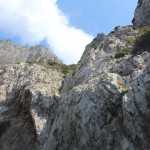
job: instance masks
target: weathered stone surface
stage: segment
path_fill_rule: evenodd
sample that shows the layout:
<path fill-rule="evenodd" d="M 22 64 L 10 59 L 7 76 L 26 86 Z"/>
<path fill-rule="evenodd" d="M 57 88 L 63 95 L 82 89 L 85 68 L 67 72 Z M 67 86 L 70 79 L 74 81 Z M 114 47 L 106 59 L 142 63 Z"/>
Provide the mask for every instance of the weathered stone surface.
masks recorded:
<path fill-rule="evenodd" d="M 61 62 L 53 52 L 41 45 L 33 46 L 16 46 L 15 44 L 8 40 L 0 40 L 0 65 L 6 64 L 10 64 L 24 62 L 30 62 L 35 61 L 40 62 L 38 61 L 45 62 Z"/>
<path fill-rule="evenodd" d="M 43 67 L 36 65 L 31 65 L 23 63 L 19 64 L 0 67 L 0 149 L 5 150 L 64 150 L 150 150 L 150 52 L 142 52 L 137 55 L 131 55 L 129 54 L 117 59 L 114 55 L 120 50 L 127 49 L 132 51 L 134 40 L 139 34 L 139 30 L 129 27 L 116 27 L 114 31 L 107 36 L 100 34 L 87 46 L 74 72 L 70 73 L 63 80 L 63 75 L 54 70 L 49 70 Z"/>
<path fill-rule="evenodd" d="M 62 75 L 56 71 L 52 70 L 47 70 L 46 68 L 36 65 L 31 65 L 23 63 L 19 64 L 1 67 L 2 72 L 0 75 L 0 150 L 21 150 L 19 149 L 27 150 L 35 150 L 42 149 L 42 147 L 46 141 L 55 116 L 55 112 L 59 101 L 59 88 L 60 88 L 63 75 Z"/>
<path fill-rule="evenodd" d="M 150 12 L 150 1 L 148 0 L 138 0 L 138 5 L 135 11 L 135 15 L 134 16 L 133 21 L 132 21 L 135 26 L 142 27 L 149 25 L 150 25 L 150 14 L 149 16 Z"/>
<path fill-rule="evenodd" d="M 150 148 L 149 135 L 150 130 L 149 127 L 149 100 L 148 96 L 149 86 L 149 78 L 150 74 L 149 70 L 150 64 L 149 62 L 150 58 L 150 53 L 144 52 L 141 54 L 133 57 L 127 56 L 119 63 L 114 56 L 113 52 L 117 51 L 116 44 L 110 51 L 105 43 L 111 40 L 111 43 L 115 43 L 117 39 L 128 39 L 135 34 L 134 37 L 138 32 L 129 27 L 117 29 L 113 35 L 106 36 L 101 42 L 106 46 L 99 48 L 100 43 L 94 48 L 89 44 L 86 48 L 81 60 L 79 63 L 75 74 L 69 76 L 64 82 L 61 92 L 61 98 L 55 119 L 50 131 L 48 141 L 45 145 L 44 150 L 50 150 L 58 149 L 62 150 L 67 149 L 72 149 L 76 150 L 81 149 L 91 150 L 89 149 L 124 150 L 128 149 L 133 150 L 140 149 L 147 150 Z M 127 34 L 127 29 L 133 34 Z M 114 41 L 112 40 L 112 36 L 114 37 Z M 121 29 L 122 34 L 119 33 Z"/>
<path fill-rule="evenodd" d="M 150 149 L 150 140 L 149 136 L 150 132 L 149 112 L 150 114 L 149 103 L 149 95 L 150 57 L 150 52 L 145 52 L 134 56 L 128 55 L 119 60 L 115 58 L 115 53 L 119 50 L 127 48 L 132 50 L 133 45 L 128 41 L 135 38 L 138 34 L 138 30 L 136 30 L 131 27 L 117 27 L 114 32 L 106 36 L 100 34 L 89 44 L 88 44 L 82 57 L 75 71 L 67 75 L 66 79 L 63 79 L 63 75 L 54 70 L 49 70 L 41 66 L 22 63 L 20 64 L 4 66 L 0 68 L 0 149 L 5 150 L 12 150 L 21 149 L 26 150 L 30 149 L 35 150 L 53 150 L 57 149 L 62 150 L 72 149 L 74 150 L 83 149 L 88 150 L 92 149 L 117 150 L 135 150 L 139 149 L 148 150 Z"/>

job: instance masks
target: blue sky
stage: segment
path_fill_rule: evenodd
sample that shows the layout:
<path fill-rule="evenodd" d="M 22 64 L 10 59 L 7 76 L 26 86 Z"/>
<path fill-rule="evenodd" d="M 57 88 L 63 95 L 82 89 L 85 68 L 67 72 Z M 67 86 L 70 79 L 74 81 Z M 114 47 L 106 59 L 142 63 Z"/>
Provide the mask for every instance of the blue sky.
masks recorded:
<path fill-rule="evenodd" d="M 87 32 L 93 35 L 95 35 L 100 32 L 107 34 L 112 30 L 113 30 L 115 26 L 123 26 L 127 25 L 132 24 L 131 21 L 134 15 L 134 11 L 137 4 L 137 0 L 88 0 L 84 1 L 78 0 L 58 0 L 57 5 L 58 3 L 59 8 L 67 15 L 69 16 L 70 23 L 75 26 L 82 29 Z"/>
<path fill-rule="evenodd" d="M 63 62 L 68 64 L 73 63 L 77 63 L 81 56 L 83 52 L 85 47 L 98 33 L 102 32 L 106 34 L 113 30 L 115 26 L 123 26 L 132 24 L 131 21 L 133 17 L 135 8 L 137 4 L 137 0 L 113 0 L 115 1 L 109 0 L 88 0 L 84 1 L 78 0 L 18 0 L 0 0 L 0 11 L 1 9 L 0 18 L 0 39 L 9 39 L 13 41 L 17 44 L 32 45 L 40 44 L 41 43 L 53 50 L 56 55 L 63 60 Z"/>

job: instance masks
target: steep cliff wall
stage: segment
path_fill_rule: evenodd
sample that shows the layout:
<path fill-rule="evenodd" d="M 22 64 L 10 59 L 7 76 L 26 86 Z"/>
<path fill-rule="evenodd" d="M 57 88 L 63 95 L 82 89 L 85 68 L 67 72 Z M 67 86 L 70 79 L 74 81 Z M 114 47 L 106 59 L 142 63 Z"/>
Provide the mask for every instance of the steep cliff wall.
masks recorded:
<path fill-rule="evenodd" d="M 54 70 L 45 68 L 34 64 L 26 64 L 24 63 L 13 65 L 4 66 L 0 68 L 0 115 L 0 149 L 5 150 L 14 150 L 18 149 L 29 150 L 29 149 L 36 150 L 76 150 L 80 149 L 87 150 L 96 149 L 113 150 L 135 150 L 139 149 L 146 150 L 150 150 L 150 110 L 149 106 L 150 86 L 150 54 L 147 50 L 139 53 L 141 54 L 133 53 L 134 43 L 140 34 L 141 30 L 134 29 L 134 27 L 117 27 L 112 33 L 107 36 L 100 34 L 87 46 L 75 71 L 71 73 L 70 72 L 64 80 L 62 74 Z"/>
<path fill-rule="evenodd" d="M 57 112 L 57 114 L 49 134 L 48 142 L 45 145 L 44 150 L 53 150 L 58 149 L 62 150 L 79 149 L 89 150 L 93 149 L 112 150 L 125 150 L 150 149 L 150 140 L 149 136 L 150 130 L 150 126 L 149 117 L 150 113 L 149 104 L 149 79 L 150 74 L 149 70 L 150 66 L 150 52 L 144 52 L 138 55 L 127 54 L 117 59 L 117 54 L 125 49 L 130 49 L 132 52 L 133 46 L 131 41 L 138 36 L 139 32 L 131 27 L 117 27 L 113 33 L 107 36 L 100 34 L 87 47 L 79 63 L 75 73 L 69 75 L 64 82 L 61 92 L 61 98 Z"/>
<path fill-rule="evenodd" d="M 0 149 L 5 150 L 93 150 L 150 150 L 150 50 L 149 37 L 150 27 L 140 29 L 130 26 L 126 27 L 116 27 L 115 30 L 108 35 L 100 34 L 89 44 L 86 47 L 81 59 L 77 65 L 77 69 L 68 74 L 65 80 L 63 74 L 54 69 L 48 69 L 35 64 L 22 63 L 0 67 Z M 148 1 L 139 1 L 139 7 Z M 139 26 L 144 26 L 140 24 Z"/>
<path fill-rule="evenodd" d="M 48 71 L 46 68 L 36 65 L 32 65 L 21 63 L 22 64 L 11 65 L 3 67 L 0 67 L 0 149 L 3 150 L 41 150 L 45 142 L 47 141 L 49 132 L 53 123 L 56 113 L 55 113 L 58 105 L 59 99 L 59 89 L 61 86 L 61 81 L 64 79 L 62 74 L 50 69 Z"/>
<path fill-rule="evenodd" d="M 150 14 L 149 16 L 150 12 L 150 1 L 148 0 L 138 0 L 138 5 L 135 11 L 134 20 L 133 18 L 133 23 L 134 25 L 139 27 L 143 27 L 147 25 L 150 25 Z"/>

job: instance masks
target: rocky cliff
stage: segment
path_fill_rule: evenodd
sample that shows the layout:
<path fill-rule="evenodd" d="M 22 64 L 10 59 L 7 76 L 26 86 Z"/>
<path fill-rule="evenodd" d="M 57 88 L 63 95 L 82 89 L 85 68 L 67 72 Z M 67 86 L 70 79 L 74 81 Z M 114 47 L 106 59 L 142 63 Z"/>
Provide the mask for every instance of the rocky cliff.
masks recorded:
<path fill-rule="evenodd" d="M 75 70 L 67 74 L 65 79 L 64 75 L 53 68 L 42 67 L 36 64 L 27 63 L 13 64 L 1 66 L 0 71 L 0 149 L 5 150 L 93 150 L 150 150 L 150 54 L 149 47 L 150 27 L 146 27 L 138 29 L 133 26 L 128 26 L 124 27 L 116 27 L 109 35 L 99 34 L 91 43 L 87 45 L 83 54 Z"/>
<path fill-rule="evenodd" d="M 41 45 L 33 46 L 17 46 L 12 42 L 8 40 L 1 40 L 0 43 L 0 64 L 10 64 L 24 62 L 33 62 L 31 61 L 40 62 L 57 62 L 61 62 L 53 52 Z"/>
<path fill-rule="evenodd" d="M 107 36 L 100 34 L 88 45 L 79 63 L 75 73 L 68 76 L 65 80 L 61 92 L 61 96 L 60 103 L 57 110 L 57 115 L 51 128 L 49 135 L 48 142 L 45 144 L 44 149 L 76 150 L 81 149 L 89 150 L 93 149 L 96 150 L 100 149 L 105 150 L 124 150 L 128 149 L 132 150 L 143 149 L 150 149 L 149 126 L 150 128 L 149 115 L 149 81 L 150 53 L 144 52 L 138 55 L 127 54 L 118 58 L 118 54 L 128 49 L 132 51 L 133 47 L 130 43 L 139 33 L 139 31 L 135 30 L 131 27 L 117 27 L 113 33 Z"/>
<path fill-rule="evenodd" d="M 133 21 L 133 23 L 134 25 L 139 27 L 143 27 L 147 25 L 150 25 L 150 14 L 149 16 L 150 12 L 150 1 L 148 0 L 138 0 L 138 5 L 136 9 L 135 14 Z"/>
<path fill-rule="evenodd" d="M 0 150 L 35 150 L 42 149 L 42 145 L 47 141 L 49 132 L 53 123 L 56 114 L 56 110 L 59 100 L 59 90 L 63 77 L 63 75 L 54 70 L 49 69 L 49 70 L 41 66 L 35 64 L 31 65 L 24 63 L 20 63 L 22 64 L 10 65 L 0 68 Z"/>

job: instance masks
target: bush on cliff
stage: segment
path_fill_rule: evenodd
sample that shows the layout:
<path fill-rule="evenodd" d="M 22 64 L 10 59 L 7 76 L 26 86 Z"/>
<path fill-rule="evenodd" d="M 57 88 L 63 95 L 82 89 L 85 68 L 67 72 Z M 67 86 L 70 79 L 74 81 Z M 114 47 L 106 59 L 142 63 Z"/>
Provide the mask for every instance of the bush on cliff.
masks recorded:
<path fill-rule="evenodd" d="M 140 35 L 136 38 L 134 46 L 132 53 L 135 54 L 139 54 L 143 52 L 144 51 L 150 51 L 150 26 L 147 26 L 141 29 L 140 30 Z"/>
<path fill-rule="evenodd" d="M 126 55 L 130 55 L 131 54 L 131 50 L 127 49 L 123 49 L 118 51 L 115 53 L 115 58 L 117 58 L 117 59 L 125 56 Z"/>

